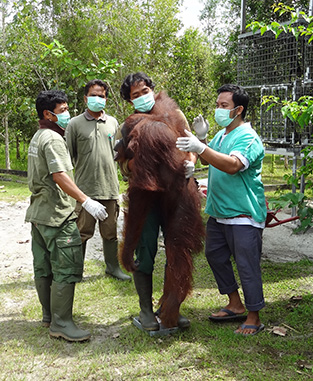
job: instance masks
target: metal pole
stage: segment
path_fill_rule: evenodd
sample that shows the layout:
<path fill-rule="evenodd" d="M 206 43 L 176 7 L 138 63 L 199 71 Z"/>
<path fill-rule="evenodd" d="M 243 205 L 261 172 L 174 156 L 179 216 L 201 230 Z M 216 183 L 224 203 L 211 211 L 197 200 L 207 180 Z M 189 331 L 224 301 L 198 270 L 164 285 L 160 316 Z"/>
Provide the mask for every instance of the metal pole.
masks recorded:
<path fill-rule="evenodd" d="M 309 16 L 313 16 L 313 0 L 310 0 L 309 7 Z"/>
<path fill-rule="evenodd" d="M 302 173 L 300 181 L 300 193 L 304 193 L 305 187 L 305 177 Z M 301 165 L 301 166 L 305 166 L 306 164 L 306 159 L 303 159 Z"/>
<path fill-rule="evenodd" d="M 294 150 L 293 162 L 292 173 L 294 178 L 296 177 L 297 167 L 297 157 L 298 157 L 296 152 Z M 293 217 L 297 215 L 296 207 L 292 207 L 291 213 L 291 217 Z M 292 193 L 296 193 L 296 187 L 293 183 L 292 186 Z"/>
<path fill-rule="evenodd" d="M 244 33 L 246 28 L 246 0 L 241 0 L 241 25 L 240 27 L 241 33 Z M 313 3 L 313 0 L 310 1 Z"/>

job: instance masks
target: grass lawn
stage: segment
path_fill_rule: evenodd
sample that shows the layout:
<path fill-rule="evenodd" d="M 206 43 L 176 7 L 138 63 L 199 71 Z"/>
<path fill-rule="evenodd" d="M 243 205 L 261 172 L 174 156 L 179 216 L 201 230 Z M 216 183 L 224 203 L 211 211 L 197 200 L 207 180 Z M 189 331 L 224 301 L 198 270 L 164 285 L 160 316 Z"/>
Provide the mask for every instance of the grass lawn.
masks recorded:
<path fill-rule="evenodd" d="M 138 299 L 133 282 L 120 282 L 105 276 L 102 262 L 93 260 L 85 263 L 84 279 L 76 288 L 74 307 L 74 318 L 80 327 L 92 331 L 92 340 L 86 343 L 71 343 L 61 340 L 50 339 L 46 328 L 40 327 L 41 311 L 34 285 L 32 274 L 19 273 L 3 278 L 0 284 L 0 380 L 178 380 L 304 380 L 313 379 L 313 262 L 303 260 L 299 262 L 279 264 L 262 260 L 262 266 L 266 306 L 261 312 L 261 319 L 266 329 L 254 337 L 241 337 L 233 333 L 239 323 L 212 323 L 207 319 L 210 313 L 218 310 L 227 303 L 227 298 L 219 294 L 211 271 L 202 252 L 194 258 L 194 287 L 192 295 L 182 304 L 181 313 L 191 319 L 191 329 L 164 337 L 151 337 L 134 326 L 131 319 L 139 313 Z M 29 194 L 25 179 L 1 174 L 8 181 L 0 180 L 0 201 L 13 202 L 24 200 Z M 162 293 L 165 259 L 164 250 L 160 249 L 156 261 L 154 276 L 154 291 L 155 305 Z M 273 174 L 267 174 L 265 161 L 263 180 L 268 179 L 268 183 L 282 183 L 283 163 L 278 160 Z M 275 325 L 288 329 L 286 336 L 275 335 L 272 330 Z"/>
<path fill-rule="evenodd" d="M 203 253 L 195 257 L 194 289 L 192 294 L 183 304 L 180 312 L 191 319 L 191 329 L 166 337 L 152 337 L 136 328 L 132 323 L 132 319 L 139 311 L 138 299 L 133 282 L 124 283 L 104 276 L 102 262 L 88 260 L 85 266 L 84 281 L 76 286 L 74 317 L 79 326 L 92 332 L 92 340 L 86 343 L 69 343 L 49 338 L 47 329 L 40 326 L 41 311 L 31 275 L 8 278 L 0 285 L 0 344 L 1 380 L 138 380 L 307 380 L 313 378 L 313 263 L 306 261 L 284 264 L 262 263 L 266 306 L 261 313 L 261 318 L 266 328 L 262 333 L 253 337 L 241 337 L 233 333 L 239 323 L 213 323 L 208 320 L 209 313 L 217 310 L 226 303 L 226 297 L 219 294 Z M 161 297 L 165 259 L 164 252 L 159 251 L 154 276 L 154 298 Z M 271 331 L 274 326 L 288 327 L 286 337 L 274 335 Z M 289 299 L 300 294 L 303 300 L 293 301 Z"/>

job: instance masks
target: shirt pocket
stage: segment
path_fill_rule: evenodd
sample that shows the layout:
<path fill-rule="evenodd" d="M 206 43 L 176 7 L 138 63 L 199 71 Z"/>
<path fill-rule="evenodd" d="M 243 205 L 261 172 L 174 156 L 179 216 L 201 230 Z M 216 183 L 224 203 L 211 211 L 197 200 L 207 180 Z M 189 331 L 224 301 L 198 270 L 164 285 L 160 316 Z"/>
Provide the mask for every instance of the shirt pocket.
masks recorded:
<path fill-rule="evenodd" d="M 78 138 L 77 143 L 77 153 L 81 155 L 85 155 L 91 152 L 93 148 L 94 143 L 94 139 L 93 136 L 88 136 L 90 137 L 82 137 Z"/>

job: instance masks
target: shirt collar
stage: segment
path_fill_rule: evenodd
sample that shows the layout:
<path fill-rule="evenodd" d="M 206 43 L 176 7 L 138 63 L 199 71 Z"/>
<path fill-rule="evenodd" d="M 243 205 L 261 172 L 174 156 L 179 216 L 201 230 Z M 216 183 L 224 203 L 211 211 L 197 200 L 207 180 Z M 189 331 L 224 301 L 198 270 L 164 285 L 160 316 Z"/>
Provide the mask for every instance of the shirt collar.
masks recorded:
<path fill-rule="evenodd" d="M 65 129 L 64 129 L 58 125 L 56 123 L 46 119 L 42 119 L 40 120 L 39 121 L 39 128 L 42 129 L 49 129 L 54 131 L 58 133 L 63 137 L 64 137 L 65 131 Z"/>
<path fill-rule="evenodd" d="M 94 120 L 96 120 L 89 112 L 87 108 L 84 113 L 85 118 L 89 121 Z M 100 120 L 106 122 L 107 118 L 107 116 L 104 111 L 103 109 L 102 112 L 102 113 L 98 120 Z"/>

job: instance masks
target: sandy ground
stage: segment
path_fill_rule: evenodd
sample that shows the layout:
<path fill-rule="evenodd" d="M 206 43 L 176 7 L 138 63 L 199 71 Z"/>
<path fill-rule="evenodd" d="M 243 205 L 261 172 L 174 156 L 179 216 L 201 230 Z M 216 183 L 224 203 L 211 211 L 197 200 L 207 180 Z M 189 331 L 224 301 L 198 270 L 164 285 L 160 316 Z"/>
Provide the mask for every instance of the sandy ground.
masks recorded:
<path fill-rule="evenodd" d="M 0 229 L 1 233 L 0 248 L 0 280 L 8 277 L 13 278 L 17 277 L 22 273 L 32 273 L 32 262 L 31 245 L 30 224 L 24 222 L 25 213 L 28 206 L 28 201 L 11 204 L 0 202 Z M 295 262 L 301 259 L 306 258 L 313 260 L 313 231 L 312 229 L 304 234 L 296 235 L 292 232 L 293 223 L 286 223 L 273 228 L 265 228 L 263 236 L 263 259 L 278 262 Z M 103 260 L 103 256 L 101 246 L 101 239 L 97 230 L 95 236 L 88 242 L 86 259 L 94 259 Z M 285 213 L 278 213 L 278 218 L 282 220 L 291 216 Z M 122 212 L 119 221 L 119 235 L 122 230 Z"/>
<path fill-rule="evenodd" d="M 18 277 L 20 273 L 32 273 L 33 270 L 32 265 L 31 238 L 31 224 L 24 221 L 25 216 L 29 201 L 12 204 L 0 202 L 0 230 L 1 234 L 0 245 L 0 280 L 9 277 L 13 278 Z M 94 237 L 88 241 L 87 248 L 86 259 L 95 259 L 103 261 L 101 238 L 97 227 Z M 121 235 L 123 223 L 123 214 L 122 211 L 118 223 L 118 234 Z"/>

